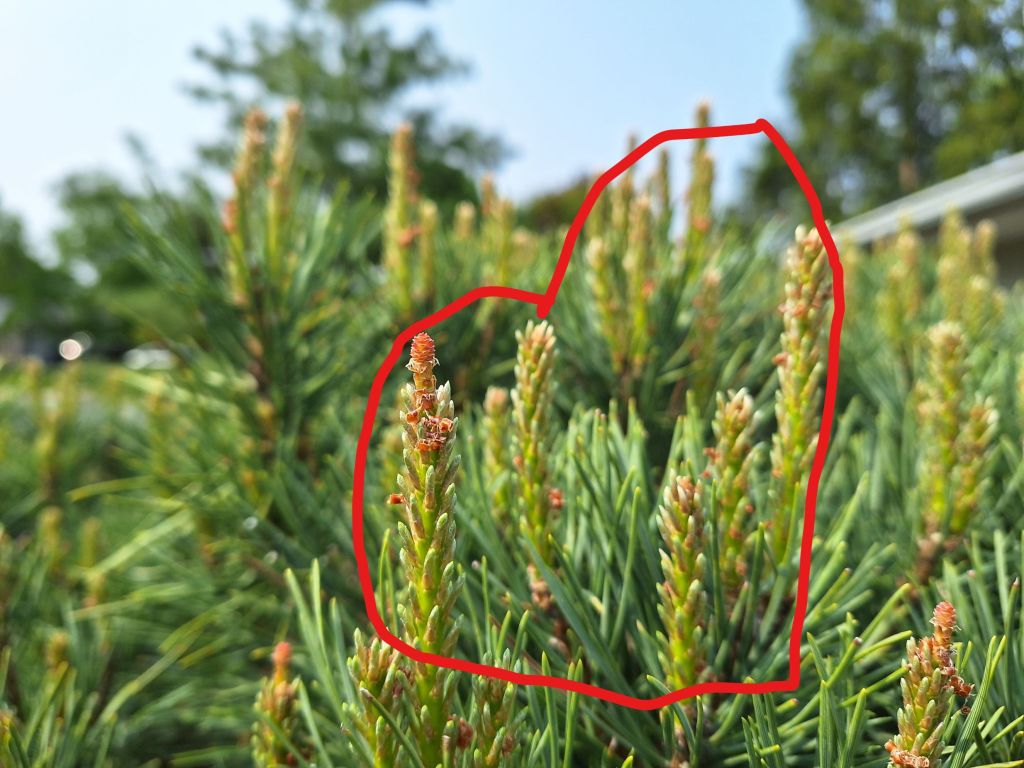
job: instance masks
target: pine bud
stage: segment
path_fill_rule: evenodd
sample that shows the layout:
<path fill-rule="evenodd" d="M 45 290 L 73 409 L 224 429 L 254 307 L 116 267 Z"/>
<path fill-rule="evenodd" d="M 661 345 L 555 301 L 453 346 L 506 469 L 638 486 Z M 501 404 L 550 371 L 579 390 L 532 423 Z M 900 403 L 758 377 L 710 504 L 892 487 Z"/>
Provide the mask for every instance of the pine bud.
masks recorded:
<path fill-rule="evenodd" d="M 972 257 L 978 273 L 993 282 L 997 276 L 997 267 L 995 257 L 995 249 L 998 231 L 996 225 L 992 220 L 984 219 L 975 226 L 972 246 Z"/>
<path fill-rule="evenodd" d="M 249 270 L 246 261 L 246 245 L 252 212 L 252 202 L 256 187 L 263 177 L 265 157 L 267 117 L 260 109 L 254 108 L 247 113 L 244 122 L 242 142 L 236 160 L 232 175 L 233 185 L 233 195 L 225 205 L 223 216 L 223 226 L 228 237 L 229 249 L 225 267 L 229 290 L 236 304 L 241 305 L 246 302 L 249 294 Z"/>
<path fill-rule="evenodd" d="M 46 507 L 39 513 L 38 528 L 38 538 L 40 554 L 50 573 L 55 574 L 61 570 L 67 548 L 63 533 L 63 513 L 59 507 L 51 505 Z"/>
<path fill-rule="evenodd" d="M 996 233 L 994 224 L 989 221 L 982 222 L 972 231 L 957 213 L 951 211 L 942 222 L 939 235 L 939 259 L 937 269 L 937 286 L 944 305 L 946 318 L 961 325 L 970 340 L 979 340 L 984 337 L 989 324 L 1001 317 L 1003 296 L 994 283 L 996 270 L 993 254 Z"/>
<path fill-rule="evenodd" d="M 493 257 L 493 281 L 502 286 L 508 283 L 511 260 L 513 250 L 514 208 L 511 202 L 493 195 L 482 223 L 482 234 L 485 250 Z"/>
<path fill-rule="evenodd" d="M 629 220 L 636 192 L 634 178 L 635 166 L 631 165 L 618 178 L 615 184 L 610 190 L 610 228 L 605 231 L 606 236 L 611 239 L 608 245 L 617 251 L 626 243 L 626 235 L 629 230 Z M 637 145 L 636 135 L 630 135 L 627 140 L 627 150 L 632 151 Z"/>
<path fill-rule="evenodd" d="M 262 170 L 266 140 L 266 129 L 268 125 L 268 120 L 266 114 L 258 108 L 253 108 L 246 115 L 244 121 L 242 144 L 236 162 L 233 173 L 233 179 L 236 192 L 241 193 L 248 192 L 257 181 Z"/>
<path fill-rule="evenodd" d="M 48 675 L 52 678 L 57 678 L 63 673 L 64 669 L 69 663 L 70 637 L 67 631 L 63 629 L 55 629 L 47 639 L 44 651 L 44 659 Z"/>

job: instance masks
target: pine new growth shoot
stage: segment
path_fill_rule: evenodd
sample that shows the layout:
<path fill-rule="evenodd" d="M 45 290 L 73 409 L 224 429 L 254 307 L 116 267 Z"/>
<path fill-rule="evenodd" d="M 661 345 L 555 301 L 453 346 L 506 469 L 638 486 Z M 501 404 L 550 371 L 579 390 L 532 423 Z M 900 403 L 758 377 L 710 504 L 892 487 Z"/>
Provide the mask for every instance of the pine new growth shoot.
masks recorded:
<path fill-rule="evenodd" d="M 464 243 L 470 240 L 475 233 L 476 227 L 476 210 L 472 203 L 463 201 L 456 205 L 455 210 L 453 229 L 453 237 L 456 242 Z"/>
<path fill-rule="evenodd" d="M 702 486 L 685 476 L 679 476 L 665 490 L 658 521 L 664 547 L 661 552 L 661 564 L 664 580 L 658 587 L 660 598 L 659 612 L 664 629 L 659 656 L 666 681 L 670 689 L 675 690 L 697 683 L 705 667 L 703 640 L 706 621 L 707 597 L 704 584 L 706 561 L 704 553 L 704 519 L 702 505 Z"/>
<path fill-rule="evenodd" d="M 459 629 L 453 609 L 462 587 L 462 577 L 458 575 L 454 560 L 456 527 L 455 518 L 455 478 L 460 459 L 454 452 L 457 423 L 448 383 L 439 388 L 433 372 L 436 365 L 434 342 L 428 334 L 422 332 L 413 339 L 408 369 L 413 373 L 413 382 L 406 385 L 403 393 L 406 409 L 400 416 L 404 423 L 403 446 L 404 468 L 398 478 L 399 493 L 391 500 L 403 506 L 403 522 L 399 524 L 400 556 L 408 587 L 408 597 L 397 607 L 407 641 L 422 651 L 449 657 L 455 650 Z M 432 665 L 416 664 L 413 669 L 414 691 L 418 700 L 418 722 L 413 726 L 425 765 L 431 768 L 443 762 L 453 745 L 446 734 L 451 713 L 452 686 L 448 683 L 452 672 Z"/>
<path fill-rule="evenodd" d="M 294 746 L 298 723 L 297 704 L 297 680 L 290 680 L 291 645 L 285 641 L 276 646 L 272 656 L 274 667 L 273 676 L 264 679 L 256 698 L 255 707 L 259 717 L 253 726 L 252 745 L 253 764 L 259 768 L 274 768 L 296 765 L 295 757 L 289 747 L 289 742 Z"/>
<path fill-rule="evenodd" d="M 715 480 L 716 512 L 718 522 L 720 571 L 726 590 L 727 596 L 734 599 L 740 588 L 746 575 L 746 539 L 754 508 L 750 495 L 750 474 L 756 458 L 753 441 L 755 418 L 753 398 L 743 389 L 727 396 L 719 392 L 713 429 L 717 444 L 710 451 L 710 469 Z"/>
<path fill-rule="evenodd" d="M 707 148 L 707 140 L 702 138 L 694 141 L 691 163 L 691 172 L 689 188 L 687 194 L 687 224 L 685 257 L 691 275 L 701 274 L 707 259 L 707 242 L 712 223 L 712 192 L 714 180 L 714 162 Z M 710 103 L 703 102 L 698 106 L 696 121 L 698 127 L 705 128 L 710 124 Z"/>
<path fill-rule="evenodd" d="M 631 329 L 628 360 L 628 371 L 631 380 L 636 380 L 640 375 L 647 361 L 650 340 L 649 317 L 649 301 L 654 286 L 651 278 L 652 262 L 651 236 L 652 222 L 651 200 L 647 194 L 640 194 L 633 201 L 630 210 L 626 252 L 623 264 L 627 283 L 627 305 L 630 311 Z"/>
<path fill-rule="evenodd" d="M 939 235 L 939 261 L 937 267 L 937 288 L 943 302 L 946 318 L 960 324 L 966 335 L 972 342 L 980 341 L 990 323 L 999 317 L 1002 311 L 1003 296 L 994 284 L 996 268 L 993 254 L 995 239 L 995 227 L 990 221 L 983 221 L 972 231 L 959 214 L 951 211 L 943 220 Z"/>
<path fill-rule="evenodd" d="M 409 685 L 409 673 L 408 666 L 395 650 L 375 636 L 368 642 L 360 630 L 354 632 L 354 655 L 348 659 L 348 668 L 359 693 L 359 704 L 348 702 L 346 707 L 350 717 L 367 743 L 374 768 L 389 768 L 396 764 L 398 739 L 391 726 L 378 709 L 378 705 L 394 718 L 398 713 L 398 703 L 403 692 Z"/>
<path fill-rule="evenodd" d="M 481 183 L 481 237 L 484 247 L 493 260 L 491 266 L 494 281 L 498 284 L 507 285 L 513 244 L 514 207 L 510 201 L 500 197 L 495 187 L 493 177 L 486 175 Z"/>
<path fill-rule="evenodd" d="M 657 170 L 651 180 L 651 193 L 656 205 L 655 241 L 661 243 L 669 242 L 673 214 L 671 178 L 670 173 L 670 155 L 667 149 L 659 150 Z"/>
<path fill-rule="evenodd" d="M 393 294 L 401 304 L 398 308 L 401 314 L 409 313 L 414 292 L 413 266 L 411 262 L 411 247 L 418 234 L 415 218 L 415 209 L 417 198 L 417 180 L 414 162 L 413 129 L 410 124 L 402 124 L 393 135 L 389 156 L 389 172 L 388 199 L 385 215 L 383 261 L 390 279 L 396 284 Z"/>
<path fill-rule="evenodd" d="M 472 738 L 472 765 L 476 768 L 503 768 L 511 765 L 518 746 L 517 735 L 518 722 L 515 710 L 516 698 L 516 685 L 505 681 L 485 676 L 475 676 L 473 683 L 473 711 L 471 716 Z M 507 650 L 500 666 L 510 669 L 511 661 L 510 654 Z M 488 653 L 484 659 L 484 663 L 492 663 Z"/>
<path fill-rule="evenodd" d="M 610 227 L 605 233 L 612 239 L 608 243 L 615 251 L 625 245 L 629 229 L 629 219 L 635 195 L 635 166 L 631 166 L 621 174 L 611 192 L 609 219 Z M 633 150 L 637 145 L 637 140 L 635 136 L 630 136 L 627 141 L 627 152 Z"/>
<path fill-rule="evenodd" d="M 956 443 L 957 464 L 954 475 L 955 482 L 950 529 L 954 534 L 961 535 L 980 514 L 990 482 L 989 474 L 996 436 L 998 431 L 999 415 L 991 398 L 976 395 L 967 413 Z"/>
<path fill-rule="evenodd" d="M 287 224 L 292 194 L 291 184 L 302 119 L 302 109 L 297 103 L 287 105 L 283 122 L 279 130 L 271 161 L 271 174 L 268 182 L 269 194 L 267 204 L 267 246 L 269 258 L 269 270 L 272 279 L 284 279 L 290 271 L 281 271 L 282 259 L 281 248 L 282 228 Z"/>
<path fill-rule="evenodd" d="M 918 421 L 921 447 L 918 467 L 917 492 L 922 528 L 918 575 L 926 576 L 940 551 L 954 548 L 979 512 L 987 491 L 998 421 L 998 413 L 991 400 L 976 394 L 969 402 L 963 393 L 964 383 L 968 378 L 965 338 L 960 325 L 943 320 L 929 330 L 925 374 L 918 386 Z"/>
<path fill-rule="evenodd" d="M 224 206 L 222 221 L 229 243 L 229 253 L 226 265 L 226 275 L 235 304 L 240 307 L 247 307 L 250 290 L 248 265 L 246 261 L 246 238 L 254 212 L 252 208 L 256 186 L 262 175 L 266 142 L 267 115 L 258 109 L 251 109 L 245 118 L 242 142 L 232 174 L 234 193 Z"/>
<path fill-rule="evenodd" d="M 917 484 L 924 538 L 922 538 L 918 575 L 926 575 L 940 550 L 954 547 L 977 515 L 985 496 L 999 416 L 991 400 L 976 394 L 969 406 L 962 390 L 968 373 L 964 335 L 959 325 L 944 320 L 929 330 L 926 374 L 918 388 L 918 413 L 921 436 L 921 450 Z"/>
<path fill-rule="evenodd" d="M 907 645 L 906 675 L 900 680 L 903 704 L 897 714 L 898 734 L 884 746 L 890 755 L 889 767 L 897 768 L 941 768 L 941 757 L 944 746 L 943 736 L 955 697 L 968 697 L 973 687 L 960 678 L 953 660 L 954 650 L 951 639 L 956 626 L 956 612 L 949 602 L 941 602 L 935 607 L 932 622 L 935 629 L 933 635 L 919 640 L 911 639 Z"/>
<path fill-rule="evenodd" d="M 437 205 L 432 200 L 422 200 L 419 206 L 419 230 L 418 239 L 419 243 L 418 256 L 419 263 L 418 298 L 429 306 L 435 295 L 437 279 L 437 267 L 436 240 L 439 223 L 439 213 Z"/>
<path fill-rule="evenodd" d="M 796 231 L 796 243 L 789 250 L 786 262 L 785 299 L 780 308 L 783 325 L 780 353 L 775 358 L 779 383 L 775 405 L 777 426 L 772 445 L 773 501 L 772 544 L 776 560 L 781 562 L 788 556 L 790 539 L 796 521 L 800 519 L 802 497 L 817 445 L 821 403 L 821 385 L 825 367 L 823 352 L 825 334 L 830 314 L 829 302 L 831 287 L 826 252 L 817 230 L 808 231 L 802 227 Z"/>
<path fill-rule="evenodd" d="M 585 252 L 585 258 L 588 268 L 587 275 L 599 329 L 608 346 L 613 371 L 620 375 L 625 371 L 628 354 L 627 350 L 628 336 L 624 335 L 621 320 L 622 302 L 620 298 L 621 282 L 614 265 L 608 242 L 601 235 L 588 239 Z"/>
<path fill-rule="evenodd" d="M 700 291 L 694 300 L 694 323 L 690 332 L 689 351 L 693 370 L 692 387 L 698 402 L 702 407 L 710 401 L 714 386 L 717 371 L 715 363 L 718 352 L 718 336 L 722 318 L 721 311 L 722 276 L 718 269 L 713 267 L 705 270 L 700 278 Z"/>
<path fill-rule="evenodd" d="M 553 329 L 546 321 L 537 324 L 530 320 L 524 330 L 516 332 L 518 347 L 515 375 L 516 384 L 511 393 L 512 404 L 514 463 L 518 477 L 517 487 L 521 529 L 536 548 L 545 562 L 550 562 L 550 534 L 553 528 L 554 516 L 561 507 L 561 494 L 549 485 L 548 459 L 551 452 L 550 424 L 553 392 L 552 367 L 555 355 L 556 338 Z"/>
<path fill-rule="evenodd" d="M 495 519 L 499 525 L 506 525 L 510 517 L 509 508 L 511 501 L 508 472 L 509 393 L 506 388 L 491 386 L 486 391 L 483 408 L 484 446 L 484 464 L 487 476 L 490 480 Z"/>
<path fill-rule="evenodd" d="M 920 260 L 921 238 L 905 223 L 894 241 L 894 259 L 887 271 L 883 290 L 879 299 L 880 325 L 896 348 L 908 354 L 913 335 L 907 333 L 907 323 L 920 315 L 922 300 L 922 291 L 920 273 Z"/>
<path fill-rule="evenodd" d="M 951 475 L 956 463 L 956 445 L 960 429 L 960 414 L 963 399 L 962 386 L 967 374 L 963 333 L 960 326 L 954 322 L 943 321 L 932 327 L 927 333 L 927 351 L 925 375 L 918 385 L 918 421 L 921 432 L 921 453 L 918 471 L 918 489 L 924 533 L 930 536 L 949 526 L 952 516 L 949 509 Z"/>

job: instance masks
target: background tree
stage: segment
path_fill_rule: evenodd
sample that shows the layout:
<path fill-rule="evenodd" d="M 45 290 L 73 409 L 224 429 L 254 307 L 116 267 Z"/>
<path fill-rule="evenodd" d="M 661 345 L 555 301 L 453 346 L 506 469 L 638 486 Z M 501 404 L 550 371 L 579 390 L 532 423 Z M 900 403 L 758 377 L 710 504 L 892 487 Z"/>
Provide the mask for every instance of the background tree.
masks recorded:
<path fill-rule="evenodd" d="M 220 51 L 201 46 L 194 53 L 215 72 L 217 83 L 190 88 L 197 98 L 228 106 L 231 129 L 226 140 L 204 148 L 204 157 L 226 167 L 235 148 L 232 138 L 246 111 L 254 104 L 271 108 L 285 99 L 302 102 L 306 121 L 305 144 L 297 162 L 330 189 L 343 180 L 357 193 L 369 191 L 382 198 L 386 185 L 386 153 L 391 132 L 400 119 L 413 123 L 422 193 L 443 204 L 476 198 L 469 174 L 495 162 L 503 152 L 500 142 L 465 126 L 440 125 L 433 110 L 402 108 L 401 101 L 414 87 L 430 85 L 467 70 L 465 65 L 445 54 L 432 31 L 422 30 L 408 41 L 399 41 L 376 15 L 387 3 L 382 0 L 290 0 L 293 16 L 285 28 L 277 30 L 261 22 L 251 23 L 247 35 L 239 37 L 225 31 Z"/>
<path fill-rule="evenodd" d="M 804 0 L 808 35 L 791 56 L 787 89 L 797 129 L 788 137 L 817 188 L 830 215 L 846 217 L 988 162 L 1003 153 L 1024 149 L 1024 11 L 1021 0 Z M 753 195 L 759 206 L 793 210 L 795 186 L 776 152 L 768 146 L 751 173 Z"/>
<path fill-rule="evenodd" d="M 375 18 L 386 3 L 381 0 L 291 0 L 292 18 L 282 29 L 255 21 L 241 37 L 225 30 L 220 50 L 199 46 L 194 54 L 214 71 L 215 83 L 189 88 L 198 99 L 226 107 L 229 126 L 224 139 L 200 148 L 201 169 L 227 168 L 236 149 L 237 125 L 252 104 L 275 107 L 288 100 L 302 103 L 305 117 L 304 137 L 297 160 L 298 169 L 331 191 L 344 182 L 354 195 L 372 194 L 382 201 L 386 193 L 386 152 L 395 123 L 408 120 L 414 127 L 420 191 L 446 208 L 461 200 L 477 198 L 471 174 L 497 160 L 504 151 L 499 141 L 465 126 L 441 126 L 432 108 L 403 109 L 401 102 L 411 89 L 432 84 L 465 71 L 466 66 L 445 54 L 433 33 L 424 29 L 407 41 L 398 41 L 382 20 Z M 98 351 L 116 353 L 158 335 L 173 338 L 185 332 L 187 322 L 174 299 L 130 258 L 131 240 L 124 235 L 124 207 L 165 208 L 149 192 L 106 173 L 72 173 L 56 188 L 63 219 L 52 238 L 62 267 L 84 280 L 70 281 L 65 302 L 75 302 L 74 314 L 97 341 Z M 195 172 L 180 189 L 175 211 L 196 211 L 209 201 Z M 128 140 L 144 177 L 155 175 L 155 167 L 139 139 Z M 211 241 L 203 215 L 191 217 L 197 243 Z"/>
<path fill-rule="evenodd" d="M 59 268 L 44 266 L 35 256 L 29 243 L 20 218 L 0 207 L 0 274 L 5 277 L 0 283 L 0 338 L 8 334 L 18 335 L 27 344 L 43 341 L 45 337 L 69 333 L 71 326 L 70 310 L 66 307 L 66 298 L 75 285 L 67 272 Z"/>
<path fill-rule="evenodd" d="M 567 183 L 531 197 L 522 204 L 518 213 L 519 220 L 522 225 L 540 232 L 549 232 L 569 224 L 579 210 L 593 182 L 590 176 L 582 175 Z"/>
<path fill-rule="evenodd" d="M 131 347 L 155 339 L 156 329 L 171 338 L 184 331 L 187 321 L 181 310 L 178 298 L 153 281 L 132 257 L 136 246 L 128 236 L 125 224 L 125 211 L 129 206 L 160 209 L 158 196 L 144 190 L 134 190 L 122 180 L 107 173 L 73 173 L 63 179 L 56 190 L 63 221 L 52 233 L 53 244 L 63 270 L 77 278 L 64 300 L 71 308 L 78 330 L 88 331 L 96 341 L 96 353 L 117 354 Z M 196 184 L 192 184 L 179 193 L 179 210 L 189 210 L 188 201 L 198 205 Z M 195 236 L 199 242 L 209 242 L 209 232 L 199 215 L 193 219 Z"/>

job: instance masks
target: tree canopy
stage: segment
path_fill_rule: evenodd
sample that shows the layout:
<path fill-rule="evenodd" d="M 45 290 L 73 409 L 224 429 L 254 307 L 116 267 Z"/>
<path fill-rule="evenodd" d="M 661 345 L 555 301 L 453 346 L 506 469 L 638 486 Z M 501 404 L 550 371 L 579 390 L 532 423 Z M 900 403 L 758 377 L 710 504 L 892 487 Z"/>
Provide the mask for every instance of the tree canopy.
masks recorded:
<path fill-rule="evenodd" d="M 786 133 L 823 199 L 827 213 L 834 216 L 854 214 L 990 161 L 1001 154 L 1024 149 L 1024 11 L 1021 0 L 804 0 L 808 34 L 790 57 L 787 92 L 796 124 Z M 761 206 L 791 208 L 796 188 L 776 152 L 767 147 L 752 174 L 754 196 Z"/>
<path fill-rule="evenodd" d="M 410 122 L 415 128 L 417 164 L 422 174 L 421 189 L 433 199 L 446 204 L 476 197 L 469 174 L 494 163 L 504 153 L 500 142 L 467 126 L 441 124 L 433 110 L 409 108 L 401 102 L 414 88 L 433 84 L 466 71 L 466 65 L 446 54 L 432 30 L 422 30 L 408 40 L 400 40 L 376 15 L 388 3 L 381 0 L 290 0 L 293 18 L 280 30 L 262 22 L 253 22 L 242 37 L 225 31 L 219 50 L 200 45 L 195 51 L 197 58 L 211 67 L 216 82 L 191 87 L 196 98 L 227 106 L 233 135 L 246 111 L 253 105 L 272 107 L 284 99 L 302 102 L 306 121 L 304 147 L 298 159 L 299 167 L 331 187 L 344 180 L 357 192 L 367 191 L 384 196 L 388 140 L 398 121 Z M 204 157 L 227 166 L 235 145 L 230 139 L 204 148 Z"/>

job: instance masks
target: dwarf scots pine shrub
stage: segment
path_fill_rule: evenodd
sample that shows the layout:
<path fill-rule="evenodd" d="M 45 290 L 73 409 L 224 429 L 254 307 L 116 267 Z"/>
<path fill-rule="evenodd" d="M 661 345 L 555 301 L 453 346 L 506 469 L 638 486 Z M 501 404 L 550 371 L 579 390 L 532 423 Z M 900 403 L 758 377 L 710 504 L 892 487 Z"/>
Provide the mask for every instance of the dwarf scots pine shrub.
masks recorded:
<path fill-rule="evenodd" d="M 479 203 L 447 212 L 418 197 L 410 152 L 395 158 L 388 210 L 326 191 L 287 174 L 300 130 L 295 109 L 278 124 L 250 116 L 226 208 L 208 192 L 187 226 L 173 213 L 135 212 L 140 256 L 189 314 L 191 330 L 165 340 L 175 357 L 172 370 L 120 372 L 131 388 L 118 395 L 117 475 L 94 470 L 93 410 L 110 389 L 85 377 L 72 394 L 83 404 L 42 440 L 37 429 L 60 404 L 51 377 L 41 370 L 35 410 L 20 371 L 0 367 L 0 764 L 18 768 L 137 765 L 252 765 L 253 757 L 298 765 L 438 767 L 725 766 L 853 768 L 941 759 L 945 768 L 1007 764 L 1023 759 L 1020 630 L 1020 438 L 1009 390 L 1020 375 L 1019 296 L 988 289 L 991 232 L 975 229 L 962 274 L 944 266 L 952 310 L 930 288 L 940 280 L 930 244 L 902 240 L 861 256 L 852 280 L 835 425 L 814 528 L 806 619 L 798 642 L 799 686 L 781 694 L 701 696 L 657 712 L 636 711 L 580 695 L 443 671 L 411 662 L 367 630 L 349 528 L 353 452 L 369 380 L 400 324 L 485 283 L 543 290 L 561 240 L 516 229 L 514 207 L 487 183 Z M 394 632 L 420 648 L 648 697 L 701 680 L 782 680 L 790 670 L 789 623 L 794 605 L 793 548 L 776 555 L 774 537 L 794 541 L 820 408 L 829 279 L 820 249 L 801 242 L 782 271 L 772 229 L 748 233 L 714 216 L 709 144 L 696 146 L 687 230 L 676 240 L 665 160 L 649 182 L 632 174 L 600 199 L 547 326 L 525 327 L 525 312 L 488 302 L 448 320 L 437 331 L 451 388 L 438 386 L 425 338 L 415 344 L 411 386 L 402 393 L 393 437 L 379 424 L 365 487 L 364 535 L 380 612 Z M 904 520 L 905 500 L 926 499 L 932 414 L 906 408 L 913 374 L 923 381 L 931 350 L 921 330 L 941 321 L 960 323 L 966 354 L 957 392 L 922 391 L 923 399 L 956 404 L 939 533 L 960 545 L 940 548 L 929 573 L 916 581 L 902 542 L 927 530 L 924 503 Z M 908 667 L 893 671 L 920 612 L 945 599 L 956 605 L 964 639 L 954 673 L 978 682 L 968 717 L 948 701 L 938 746 L 923 692 L 925 667 L 940 668 L 945 639 L 915 640 Z M 283 688 L 266 679 L 258 649 L 285 633 L 297 639 Z M 874 303 L 897 268 L 920 275 L 908 294 Z M 913 684 L 914 702 L 897 720 L 896 677 Z M 927 690 L 940 705 L 952 675 Z M 1003 309 L 971 319 L 992 295 Z M 366 258 L 378 237 L 390 256 Z M 781 351 L 776 307 L 784 295 Z M 252 701 L 264 702 L 254 730 Z"/>

